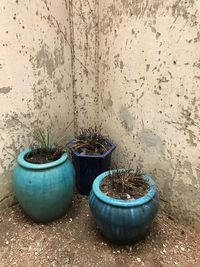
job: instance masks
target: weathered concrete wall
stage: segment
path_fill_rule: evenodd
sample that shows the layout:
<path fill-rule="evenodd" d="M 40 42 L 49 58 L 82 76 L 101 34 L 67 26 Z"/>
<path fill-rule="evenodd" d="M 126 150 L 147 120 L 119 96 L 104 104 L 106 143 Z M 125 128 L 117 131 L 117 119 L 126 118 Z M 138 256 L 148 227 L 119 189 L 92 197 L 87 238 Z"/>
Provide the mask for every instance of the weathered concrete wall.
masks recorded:
<path fill-rule="evenodd" d="M 104 129 L 119 145 L 114 159 L 122 166 L 134 166 L 138 165 L 154 175 L 159 187 L 163 206 L 177 217 L 200 228 L 200 134 L 200 117 L 199 113 L 200 101 L 200 27 L 200 5 L 198 0 L 135 0 L 101 1 L 100 0 L 100 79 L 100 108 L 99 112 Z"/>
<path fill-rule="evenodd" d="M 98 69 L 98 61 L 99 63 L 98 54 L 99 45 L 98 16 L 98 0 L 70 0 L 71 33 L 72 57 L 73 88 L 74 103 L 75 125 L 75 131 L 77 132 L 81 127 L 85 127 L 93 125 L 96 123 L 98 116 L 98 80 L 99 76 Z"/>
<path fill-rule="evenodd" d="M 10 179 L 13 168 L 18 152 L 23 148 L 28 146 L 31 140 L 31 136 L 33 129 L 41 125 L 44 129 L 48 127 L 54 128 L 55 135 L 63 132 L 67 124 L 73 119 L 71 63 L 70 32 L 69 7 L 68 1 L 38 0 L 31 1 L 21 0 L 12 1 L 2 0 L 0 10 L 0 105 L 1 109 L 0 134 L 0 207 L 5 206 L 12 200 Z M 73 131 L 73 127 L 69 130 Z"/>
<path fill-rule="evenodd" d="M 1 107 L 0 160 L 0 207 L 11 193 L 10 178 L 16 156 L 21 148 L 28 146 L 30 134 L 37 124 L 54 127 L 58 132 L 62 132 L 68 122 L 74 118 L 75 132 L 81 127 L 101 122 L 104 130 L 118 145 L 114 160 L 121 166 L 138 166 L 153 174 L 158 184 L 162 201 L 162 207 L 179 218 L 200 228 L 200 172 L 199 117 L 198 110 L 200 103 L 200 52 L 199 48 L 200 36 L 199 28 L 200 18 L 200 6 L 197 0 L 111 0 L 100 0 L 20 1 L 10 2 L 3 0 L 0 12 L 0 47 L 0 103 Z"/>

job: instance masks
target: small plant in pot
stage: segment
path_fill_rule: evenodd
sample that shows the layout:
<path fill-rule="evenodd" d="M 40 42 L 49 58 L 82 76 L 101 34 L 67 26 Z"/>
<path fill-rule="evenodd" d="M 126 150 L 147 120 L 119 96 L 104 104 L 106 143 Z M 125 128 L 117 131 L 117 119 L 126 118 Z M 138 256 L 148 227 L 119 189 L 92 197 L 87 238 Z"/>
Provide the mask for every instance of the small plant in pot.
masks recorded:
<path fill-rule="evenodd" d="M 138 169 L 136 170 L 115 169 L 115 170 L 108 171 L 103 173 L 96 178 L 93 184 L 89 199 L 90 208 L 98 226 L 106 238 L 112 242 L 119 244 L 124 244 L 126 245 L 131 244 L 143 238 L 149 231 L 152 223 L 157 213 L 159 205 L 159 201 L 156 186 L 151 176 L 142 174 Z"/>
<path fill-rule="evenodd" d="M 101 126 L 99 129 L 96 125 L 94 128 L 82 129 L 75 139 L 71 140 L 67 145 L 71 153 L 73 163 L 75 167 L 76 171 L 76 183 L 79 193 L 85 195 L 89 195 L 94 180 L 100 173 L 104 172 L 110 168 L 111 157 L 112 153 L 116 147 L 108 137 L 104 136 L 101 132 Z"/>
<path fill-rule="evenodd" d="M 40 222 L 47 222 L 58 218 L 65 214 L 71 202 L 75 185 L 75 171 L 73 165 L 69 159 L 67 154 L 63 149 L 63 147 L 53 142 L 49 132 L 45 134 L 43 131 L 38 130 L 35 137 L 36 144 L 20 153 L 17 159 L 17 165 L 15 168 L 13 175 L 13 187 L 16 194 L 16 197 L 24 211 L 34 220 Z"/>

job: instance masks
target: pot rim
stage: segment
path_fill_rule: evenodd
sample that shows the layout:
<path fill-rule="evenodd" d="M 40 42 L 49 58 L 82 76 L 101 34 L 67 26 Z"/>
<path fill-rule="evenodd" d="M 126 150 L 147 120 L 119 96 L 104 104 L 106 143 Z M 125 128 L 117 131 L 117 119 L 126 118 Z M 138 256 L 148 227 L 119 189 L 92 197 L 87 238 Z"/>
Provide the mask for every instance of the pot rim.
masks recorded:
<path fill-rule="evenodd" d="M 157 192 L 157 188 L 155 183 L 150 175 L 144 175 L 144 178 L 147 182 L 150 188 L 150 190 L 142 197 L 137 199 L 123 200 L 114 198 L 107 196 L 101 191 L 100 186 L 100 185 L 103 180 L 110 172 L 113 173 L 117 171 L 116 169 L 108 171 L 107 171 L 101 174 L 95 179 L 93 183 L 92 190 L 96 197 L 107 204 L 114 206 L 124 207 L 124 208 L 140 206 L 145 204 L 152 200 L 156 194 Z M 126 170 L 124 169 L 120 169 L 121 171 Z"/>
<path fill-rule="evenodd" d="M 59 165 L 66 161 L 68 158 L 68 157 L 67 153 L 63 153 L 63 155 L 57 160 L 47 163 L 42 164 L 38 164 L 30 163 L 24 159 L 27 154 L 33 150 L 31 148 L 27 148 L 29 149 L 26 149 L 19 154 L 17 158 L 17 163 L 21 166 L 25 168 L 38 170 L 42 169 L 46 169 L 54 167 Z"/>
<path fill-rule="evenodd" d="M 79 157 L 92 158 L 104 158 L 108 155 L 111 154 L 115 149 L 116 147 L 117 146 L 108 139 L 105 140 L 111 145 L 110 149 L 103 154 L 91 155 L 93 154 L 89 155 L 91 154 L 81 154 L 74 150 L 72 146 L 72 145 L 76 140 L 77 139 L 73 139 L 67 143 L 67 147 L 77 156 Z"/>

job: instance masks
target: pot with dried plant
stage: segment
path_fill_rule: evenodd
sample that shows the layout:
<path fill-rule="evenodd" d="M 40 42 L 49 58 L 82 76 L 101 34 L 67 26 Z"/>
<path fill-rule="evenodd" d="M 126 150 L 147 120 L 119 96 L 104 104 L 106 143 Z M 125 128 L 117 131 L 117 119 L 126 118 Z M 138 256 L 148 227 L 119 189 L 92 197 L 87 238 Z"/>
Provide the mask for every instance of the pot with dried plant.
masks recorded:
<path fill-rule="evenodd" d="M 20 153 L 17 159 L 17 165 L 15 168 L 13 175 L 13 186 L 17 199 L 24 210 L 32 219 L 38 222 L 47 222 L 58 218 L 65 214 L 72 201 L 75 184 L 75 171 L 73 165 L 69 159 L 67 154 L 62 147 L 52 140 L 50 132 L 45 133 L 38 129 L 35 136 L 36 144 Z"/>
<path fill-rule="evenodd" d="M 80 194 L 87 195 L 90 193 L 94 179 L 101 173 L 106 171 L 110 168 L 111 156 L 113 151 L 115 150 L 116 146 L 108 137 L 104 136 L 101 132 L 101 127 L 94 126 L 94 128 L 82 129 L 79 135 L 74 139 L 70 141 L 67 145 L 71 154 L 73 163 L 75 167 L 76 171 L 76 182 L 77 188 Z"/>
<path fill-rule="evenodd" d="M 149 231 L 158 210 L 159 204 L 157 189 L 156 185 L 151 176 L 143 174 L 139 169 L 135 170 L 116 169 L 114 170 L 108 171 L 101 174 L 96 178 L 93 184 L 89 199 L 90 208 L 97 224 L 105 237 L 112 242 L 119 244 L 129 245 L 143 238 Z"/>

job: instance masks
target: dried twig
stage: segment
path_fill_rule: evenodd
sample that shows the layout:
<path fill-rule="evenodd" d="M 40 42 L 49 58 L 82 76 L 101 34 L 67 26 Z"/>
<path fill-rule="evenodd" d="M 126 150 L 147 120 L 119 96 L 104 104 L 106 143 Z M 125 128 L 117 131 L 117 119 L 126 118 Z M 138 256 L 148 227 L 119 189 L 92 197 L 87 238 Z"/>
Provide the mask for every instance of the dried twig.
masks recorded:
<path fill-rule="evenodd" d="M 137 198 L 141 197 L 149 190 L 149 186 L 147 182 L 144 180 L 142 172 L 138 169 L 135 171 L 131 169 L 129 170 L 121 170 L 116 168 L 116 172 L 110 172 L 102 184 L 102 188 L 103 192 L 105 187 L 106 189 L 106 193 L 111 196 L 118 196 L 118 198 L 126 199 L 133 198 Z"/>
<path fill-rule="evenodd" d="M 80 153 L 91 154 L 102 154 L 109 150 L 110 146 L 110 145 L 108 142 L 108 138 L 101 133 L 101 127 L 98 128 L 96 125 L 93 129 L 92 127 L 85 129 L 81 129 L 81 130 L 79 134 L 76 138 L 76 141 L 72 144 L 72 148 L 76 150 L 76 151 Z"/>

